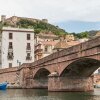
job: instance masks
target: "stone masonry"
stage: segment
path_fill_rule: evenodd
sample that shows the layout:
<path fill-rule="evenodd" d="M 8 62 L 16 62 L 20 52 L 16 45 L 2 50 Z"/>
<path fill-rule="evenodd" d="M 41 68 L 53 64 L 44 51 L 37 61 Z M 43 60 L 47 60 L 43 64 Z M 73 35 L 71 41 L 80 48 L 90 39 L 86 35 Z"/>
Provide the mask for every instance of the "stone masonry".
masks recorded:
<path fill-rule="evenodd" d="M 100 64 L 100 37 L 98 37 L 88 41 L 69 48 L 63 50 L 50 55 L 44 58 L 34 62 L 21 65 L 19 69 L 17 71 L 18 76 L 19 76 L 18 80 L 19 80 L 20 87 L 25 88 L 48 88 L 49 91 L 89 91 L 93 90 L 93 81 L 92 77 L 91 77 L 94 71 L 99 68 Z M 14 74 L 13 76 L 16 81 L 16 77 L 14 77 L 16 71 L 14 72 L 12 71 L 7 74 L 11 77 L 10 73 Z M 6 79 L 7 79 L 11 81 L 9 78 L 7 78 L 2 80 L 6 81 Z M 5 77 L 7 72 L 5 72 L 4 77 Z M 2 77 L 2 73 L 0 73 L 1 75 Z"/>

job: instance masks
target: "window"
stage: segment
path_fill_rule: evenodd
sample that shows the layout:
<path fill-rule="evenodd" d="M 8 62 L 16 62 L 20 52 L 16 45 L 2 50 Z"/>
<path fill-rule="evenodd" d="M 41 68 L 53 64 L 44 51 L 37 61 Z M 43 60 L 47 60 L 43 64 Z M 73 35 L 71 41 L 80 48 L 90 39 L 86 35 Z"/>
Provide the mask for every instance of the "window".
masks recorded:
<path fill-rule="evenodd" d="M 9 39 L 13 39 L 13 34 L 11 33 L 9 33 Z"/>
<path fill-rule="evenodd" d="M 30 43 L 27 43 L 27 49 L 30 50 L 31 48 Z"/>
<path fill-rule="evenodd" d="M 31 59 L 31 54 L 29 53 L 27 53 L 26 60 L 31 60 L 32 58 Z"/>
<path fill-rule="evenodd" d="M 9 63 L 9 68 L 11 68 L 12 67 L 12 63 Z"/>
<path fill-rule="evenodd" d="M 27 40 L 30 40 L 30 34 L 27 34 Z"/>
<path fill-rule="evenodd" d="M 8 59 L 9 60 L 13 60 L 13 52 L 8 52 L 8 57 L 7 55 Z"/>
<path fill-rule="evenodd" d="M 9 48 L 12 49 L 13 47 L 12 46 L 12 42 L 9 42 Z"/>
<path fill-rule="evenodd" d="M 30 53 L 27 53 L 27 57 L 30 57 Z"/>
<path fill-rule="evenodd" d="M 48 46 L 45 46 L 45 52 L 48 52 Z"/>

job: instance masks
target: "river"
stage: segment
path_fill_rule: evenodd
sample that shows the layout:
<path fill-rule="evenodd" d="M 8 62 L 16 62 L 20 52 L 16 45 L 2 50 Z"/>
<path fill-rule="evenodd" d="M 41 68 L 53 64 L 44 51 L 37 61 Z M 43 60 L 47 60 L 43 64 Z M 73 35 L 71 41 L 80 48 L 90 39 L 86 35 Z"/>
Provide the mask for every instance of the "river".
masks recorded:
<path fill-rule="evenodd" d="M 49 91 L 42 89 L 44 90 L 40 89 L 8 89 L 5 91 L 0 91 L 0 100 L 100 100 L 100 89 L 94 89 L 94 91 L 92 92 L 47 92 Z"/>

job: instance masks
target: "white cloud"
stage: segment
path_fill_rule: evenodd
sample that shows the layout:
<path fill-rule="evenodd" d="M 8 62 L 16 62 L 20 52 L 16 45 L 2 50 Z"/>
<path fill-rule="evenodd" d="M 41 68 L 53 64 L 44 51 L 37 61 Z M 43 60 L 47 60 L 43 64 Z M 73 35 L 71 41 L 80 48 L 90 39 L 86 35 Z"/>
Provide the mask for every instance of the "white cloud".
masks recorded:
<path fill-rule="evenodd" d="M 16 16 L 33 17 L 41 19 L 42 18 L 46 18 L 51 22 L 57 22 L 69 20 L 73 20 L 88 21 L 100 21 L 100 0 L 1 0 L 0 3 L 0 12 L 1 16 L 3 14 L 10 16 L 14 15 L 15 14 Z"/>

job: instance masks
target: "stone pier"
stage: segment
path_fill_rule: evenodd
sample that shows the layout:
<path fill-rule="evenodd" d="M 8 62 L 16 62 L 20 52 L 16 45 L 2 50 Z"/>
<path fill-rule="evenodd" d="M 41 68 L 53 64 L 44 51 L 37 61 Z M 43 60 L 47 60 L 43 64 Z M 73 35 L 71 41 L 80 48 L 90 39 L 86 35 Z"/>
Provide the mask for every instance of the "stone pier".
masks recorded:
<path fill-rule="evenodd" d="M 48 85 L 48 91 L 63 91 L 61 92 L 66 91 L 93 91 L 94 90 L 93 83 L 93 78 L 92 77 L 84 78 L 74 78 L 76 77 L 72 78 L 63 77 L 55 76 L 49 76 Z"/>

